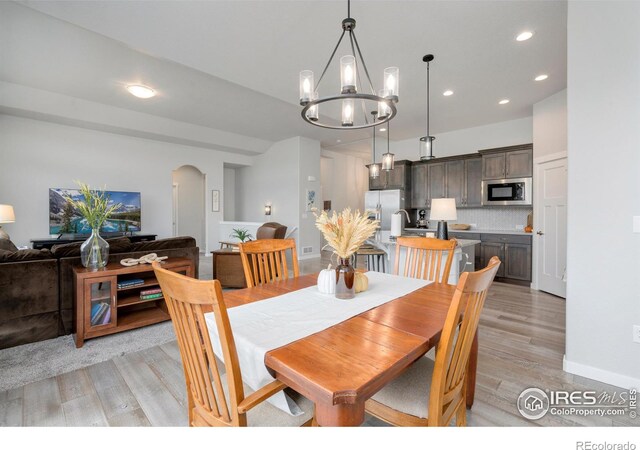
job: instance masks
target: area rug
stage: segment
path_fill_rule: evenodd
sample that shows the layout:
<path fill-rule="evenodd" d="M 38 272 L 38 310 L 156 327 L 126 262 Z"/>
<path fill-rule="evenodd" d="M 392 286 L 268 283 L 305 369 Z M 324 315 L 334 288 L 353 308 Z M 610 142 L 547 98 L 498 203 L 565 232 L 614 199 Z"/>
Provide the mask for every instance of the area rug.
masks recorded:
<path fill-rule="evenodd" d="M 112 335 L 86 340 L 82 348 L 76 348 L 72 334 L 48 340 L 0 350 L 0 392 L 22 386 L 26 384 L 55 376 L 111 359 L 115 357 L 145 349 L 176 340 L 172 324 L 169 320 L 162 323 Z"/>

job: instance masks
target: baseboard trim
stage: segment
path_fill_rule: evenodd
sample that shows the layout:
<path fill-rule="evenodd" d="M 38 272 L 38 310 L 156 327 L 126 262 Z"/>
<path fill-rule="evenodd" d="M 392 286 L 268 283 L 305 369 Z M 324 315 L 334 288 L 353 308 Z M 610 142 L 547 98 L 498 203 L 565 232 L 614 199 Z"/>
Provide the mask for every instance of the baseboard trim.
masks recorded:
<path fill-rule="evenodd" d="M 563 358 L 563 370 L 566 372 L 612 385 L 626 389 L 636 388 L 636 389 L 640 388 L 640 379 L 635 378 L 587 365 L 567 360 L 566 355 Z"/>
<path fill-rule="evenodd" d="M 315 254 L 308 254 L 303 256 L 299 256 L 298 259 L 299 260 L 305 260 L 317 258 L 319 258 L 322 256 L 318 253 L 313 253 Z"/>

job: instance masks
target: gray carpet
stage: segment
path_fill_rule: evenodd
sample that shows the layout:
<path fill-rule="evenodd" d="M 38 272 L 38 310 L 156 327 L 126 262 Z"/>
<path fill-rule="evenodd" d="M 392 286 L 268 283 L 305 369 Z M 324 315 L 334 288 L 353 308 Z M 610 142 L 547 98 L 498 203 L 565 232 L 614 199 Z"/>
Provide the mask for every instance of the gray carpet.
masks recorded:
<path fill-rule="evenodd" d="M 0 351 L 0 392 L 81 368 L 119 356 L 176 340 L 172 323 L 169 321 L 112 335 L 86 340 L 82 348 L 77 349 L 72 334 L 40 342 L 10 348 Z"/>

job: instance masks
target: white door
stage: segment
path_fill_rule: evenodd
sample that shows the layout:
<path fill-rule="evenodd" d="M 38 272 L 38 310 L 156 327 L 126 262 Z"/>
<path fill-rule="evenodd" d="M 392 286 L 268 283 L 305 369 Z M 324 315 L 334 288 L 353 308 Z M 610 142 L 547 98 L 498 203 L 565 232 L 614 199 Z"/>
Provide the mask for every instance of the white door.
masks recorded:
<path fill-rule="evenodd" d="M 534 230 L 537 249 L 537 271 L 538 289 L 561 297 L 566 298 L 566 287 L 565 276 L 566 272 L 567 224 L 567 157 L 538 164 L 536 168 L 537 179 L 535 188 L 537 193 L 536 210 L 534 217 Z"/>

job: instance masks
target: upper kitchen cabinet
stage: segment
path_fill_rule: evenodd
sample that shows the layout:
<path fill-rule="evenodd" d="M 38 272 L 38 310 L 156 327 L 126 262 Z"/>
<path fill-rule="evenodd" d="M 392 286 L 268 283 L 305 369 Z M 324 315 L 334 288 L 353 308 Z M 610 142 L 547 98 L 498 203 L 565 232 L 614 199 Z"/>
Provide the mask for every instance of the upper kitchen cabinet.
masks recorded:
<path fill-rule="evenodd" d="M 482 207 L 482 158 L 478 156 L 465 159 L 464 175 L 465 179 L 464 188 L 465 188 L 461 206 L 466 207 Z"/>
<path fill-rule="evenodd" d="M 436 161 L 414 163 L 411 169 L 411 181 L 412 187 L 410 208 L 422 209 L 430 207 L 431 200 L 435 198 L 455 198 L 457 207 L 461 208 L 468 207 L 482 207 L 482 160 L 479 155 L 465 155 L 455 157 L 441 158 Z"/>
<path fill-rule="evenodd" d="M 532 177 L 533 168 L 532 158 L 533 147 L 532 143 L 521 145 L 492 149 L 480 150 L 479 152 L 482 156 L 482 178 L 486 180 Z"/>
<path fill-rule="evenodd" d="M 427 195 L 428 191 L 427 186 L 427 171 L 428 167 L 426 163 L 414 163 L 411 167 L 411 182 L 412 190 L 411 188 L 410 207 L 412 208 L 419 209 L 426 208 L 427 204 Z"/>
<path fill-rule="evenodd" d="M 381 170 L 380 175 L 376 178 L 369 177 L 369 190 L 401 189 L 405 191 L 405 195 L 409 195 L 411 188 L 411 161 L 405 160 L 395 161 L 394 169 L 390 171 Z"/>

